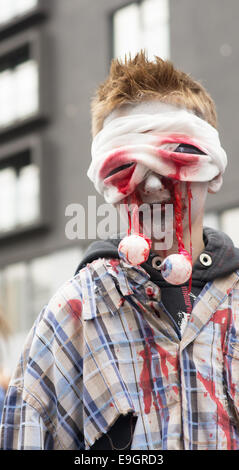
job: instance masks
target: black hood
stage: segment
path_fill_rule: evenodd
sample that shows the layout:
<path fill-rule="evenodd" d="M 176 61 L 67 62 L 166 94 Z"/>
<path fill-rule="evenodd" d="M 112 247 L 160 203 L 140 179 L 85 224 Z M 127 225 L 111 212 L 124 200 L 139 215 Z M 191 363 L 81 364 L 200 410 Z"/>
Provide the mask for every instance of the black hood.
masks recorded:
<path fill-rule="evenodd" d="M 193 274 L 192 279 L 200 281 L 207 282 L 216 278 L 223 277 L 229 274 L 239 268 L 239 249 L 235 247 L 229 236 L 222 232 L 211 228 L 205 227 L 203 233 L 205 248 L 202 252 L 211 256 L 212 260 L 211 266 L 204 266 L 198 258 L 193 268 Z M 77 269 L 76 273 L 87 264 L 98 258 L 119 258 L 118 253 L 118 245 L 120 241 L 120 238 L 113 238 L 105 241 L 95 241 L 89 246 L 82 260 Z M 142 264 L 142 266 L 150 275 L 152 279 L 160 281 L 162 278 L 160 272 L 155 270 L 152 266 L 151 261 L 156 254 L 151 251 L 148 261 Z"/>

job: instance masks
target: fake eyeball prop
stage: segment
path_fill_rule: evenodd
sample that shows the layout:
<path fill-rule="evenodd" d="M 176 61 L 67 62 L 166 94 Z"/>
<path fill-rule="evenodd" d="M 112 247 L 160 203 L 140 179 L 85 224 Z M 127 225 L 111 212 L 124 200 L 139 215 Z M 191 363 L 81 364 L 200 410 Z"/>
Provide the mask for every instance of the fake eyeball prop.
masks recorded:
<path fill-rule="evenodd" d="M 175 285 L 179 285 L 184 283 L 190 279 L 192 272 L 192 264 L 189 256 L 185 256 L 184 254 L 172 254 L 165 258 L 161 265 L 161 274 L 164 279 L 169 283 Z"/>
<path fill-rule="evenodd" d="M 133 234 L 123 238 L 120 243 L 118 249 L 119 256 L 129 263 L 135 266 L 139 265 L 143 263 L 148 259 L 151 245 L 151 241 L 147 239 L 143 236 L 139 234 Z"/>

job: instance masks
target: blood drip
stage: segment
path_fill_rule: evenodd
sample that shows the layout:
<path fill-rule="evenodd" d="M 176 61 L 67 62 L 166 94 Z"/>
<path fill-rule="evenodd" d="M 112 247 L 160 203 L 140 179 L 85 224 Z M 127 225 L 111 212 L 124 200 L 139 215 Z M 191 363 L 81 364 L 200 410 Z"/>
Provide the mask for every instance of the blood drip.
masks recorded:
<path fill-rule="evenodd" d="M 174 208 L 175 213 L 176 231 L 176 235 L 178 243 L 178 250 L 181 255 L 185 250 L 184 244 L 183 241 L 183 234 L 182 213 L 182 204 L 180 187 L 180 183 L 178 181 L 174 183 L 174 195 L 175 199 Z"/>
<path fill-rule="evenodd" d="M 226 439 L 227 443 L 227 450 L 234 450 L 236 444 L 231 434 L 231 426 L 229 417 L 228 412 L 224 407 L 224 403 L 220 401 L 216 394 L 215 386 L 215 382 L 209 378 L 204 378 L 198 370 L 197 377 L 201 382 L 204 386 L 210 397 L 213 400 L 217 406 L 217 422 L 220 427 L 225 434 Z"/>
<path fill-rule="evenodd" d="M 139 212 L 139 207 L 140 203 L 139 199 L 134 192 L 128 200 L 126 205 L 128 216 L 128 236 L 124 237 L 119 244 L 118 249 L 119 256 L 131 264 L 135 266 L 140 265 L 148 259 L 152 242 L 149 238 L 145 237 L 144 234 L 140 233 Z M 128 204 L 129 202 L 133 202 L 134 206 L 132 210 L 132 216 Z"/>
<path fill-rule="evenodd" d="M 190 254 L 192 258 L 192 245 L 191 234 L 192 236 L 191 229 L 191 203 L 192 195 L 191 188 L 191 184 L 190 182 L 186 182 L 187 193 L 188 199 L 188 220 L 189 224 L 190 240 Z"/>
<path fill-rule="evenodd" d="M 174 356 L 162 347 L 155 342 L 154 332 L 150 326 L 149 329 L 149 333 L 146 339 L 146 343 L 143 350 L 138 353 L 143 359 L 143 365 L 142 370 L 140 376 L 139 384 L 143 392 L 144 408 L 145 414 L 149 414 L 151 409 L 153 395 L 155 391 L 154 387 L 155 379 L 152 375 L 152 350 L 159 353 L 160 360 L 160 364 L 162 375 L 168 382 L 169 376 L 169 371 L 167 363 L 171 364 L 174 371 L 177 371 L 178 363 L 178 355 Z M 163 406 L 159 392 L 157 395 L 157 402 L 154 401 L 154 406 L 155 404 L 161 408 Z M 157 371 L 157 375 L 161 374 L 160 373 L 159 368 Z M 178 393 L 178 389 L 173 388 L 175 392 Z"/>
<path fill-rule="evenodd" d="M 179 253 L 192 260 L 192 251 L 191 228 L 191 201 L 192 197 L 191 188 L 190 182 L 186 182 L 187 193 L 188 199 L 188 218 L 189 222 L 190 244 L 190 255 L 185 248 L 183 241 L 183 233 L 182 210 L 182 200 L 180 186 L 180 182 L 176 181 L 174 184 L 174 196 L 175 200 L 174 203 L 175 219 L 176 227 L 175 227 L 178 244 L 178 249 Z M 189 281 L 188 296 L 191 292 L 192 278 L 192 273 Z"/>
<path fill-rule="evenodd" d="M 130 197 L 130 202 L 134 205 L 132 213 L 132 223 L 133 233 L 137 233 L 138 234 L 140 230 L 139 221 L 139 206 L 141 205 L 141 201 L 138 194 L 135 193 L 137 192 L 133 192 Z"/>
<path fill-rule="evenodd" d="M 128 204 L 126 204 L 127 211 L 128 217 L 128 236 L 131 234 L 132 228 L 131 214 L 129 210 Z"/>
<path fill-rule="evenodd" d="M 190 182 L 186 182 L 187 193 L 188 201 L 188 221 L 189 225 L 190 241 L 190 256 L 192 261 L 192 232 L 191 228 L 192 224 L 191 219 L 191 203 L 192 195 L 191 188 L 191 184 Z M 191 290 L 192 282 L 192 274 L 191 274 L 189 282 L 188 294 L 190 294 Z"/>
<path fill-rule="evenodd" d="M 141 202 L 140 201 L 138 196 L 134 193 L 127 198 L 127 200 L 126 207 L 128 215 L 128 237 L 131 233 L 138 234 L 139 232 L 139 212 L 138 208 Z M 131 212 L 129 206 L 130 204 L 134 204 L 133 210 L 131 215 Z"/>

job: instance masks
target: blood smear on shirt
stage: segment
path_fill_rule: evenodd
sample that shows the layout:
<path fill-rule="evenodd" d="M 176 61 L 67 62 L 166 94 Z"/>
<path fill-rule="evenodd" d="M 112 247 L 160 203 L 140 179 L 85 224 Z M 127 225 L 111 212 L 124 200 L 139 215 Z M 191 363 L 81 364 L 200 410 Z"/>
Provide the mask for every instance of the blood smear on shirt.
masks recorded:
<path fill-rule="evenodd" d="M 152 403 L 153 393 L 156 395 L 154 401 L 154 405 L 156 402 L 161 409 L 162 405 L 161 397 L 156 393 L 155 380 L 154 374 L 152 370 L 152 349 L 156 355 L 156 350 L 159 354 L 160 364 L 162 375 L 167 381 L 169 378 L 169 372 L 167 363 L 171 364 L 175 372 L 177 369 L 178 363 L 178 359 L 177 355 L 174 356 L 162 347 L 155 343 L 154 332 L 150 327 L 150 335 L 146 339 L 146 343 L 143 350 L 138 353 L 143 359 L 143 367 L 140 376 L 139 384 L 143 392 L 144 410 L 146 414 L 150 413 Z M 160 372 L 158 368 L 158 375 L 160 375 Z M 176 393 L 179 391 L 177 389 Z"/>
<path fill-rule="evenodd" d="M 78 299 L 71 299 L 67 302 L 71 309 L 71 313 L 74 318 L 76 320 L 80 318 L 82 313 L 82 302 Z"/>

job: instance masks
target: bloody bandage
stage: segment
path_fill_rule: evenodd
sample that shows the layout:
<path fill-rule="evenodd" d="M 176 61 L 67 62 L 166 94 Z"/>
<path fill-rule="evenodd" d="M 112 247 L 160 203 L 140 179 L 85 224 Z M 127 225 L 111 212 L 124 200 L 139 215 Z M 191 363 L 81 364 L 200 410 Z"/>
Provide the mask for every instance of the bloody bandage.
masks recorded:
<path fill-rule="evenodd" d="M 218 132 L 214 127 L 188 110 L 165 104 L 162 104 L 162 111 L 155 114 L 145 113 L 128 114 L 105 122 L 103 129 L 97 134 L 92 143 L 92 161 L 87 174 L 94 184 L 98 192 L 103 195 L 106 201 L 110 203 L 116 203 L 132 193 L 135 189 L 145 178 L 149 171 L 181 181 L 200 182 L 210 181 L 216 177 L 218 182 L 215 190 L 219 190 L 222 183 L 222 176 L 227 164 L 227 156 L 220 143 Z M 198 148 L 198 154 L 177 152 L 177 148 L 182 144 Z"/>

